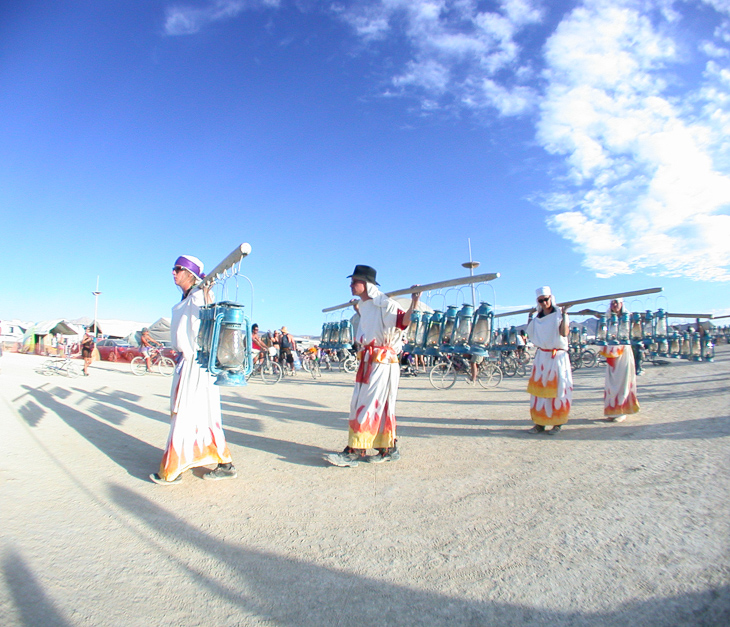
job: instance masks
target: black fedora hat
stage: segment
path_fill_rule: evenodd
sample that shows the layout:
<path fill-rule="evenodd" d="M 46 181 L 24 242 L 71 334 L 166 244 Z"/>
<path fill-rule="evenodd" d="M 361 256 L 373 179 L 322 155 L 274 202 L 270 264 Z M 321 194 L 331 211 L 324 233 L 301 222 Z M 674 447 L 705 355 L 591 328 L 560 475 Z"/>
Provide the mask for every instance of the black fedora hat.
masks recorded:
<path fill-rule="evenodd" d="M 374 284 L 379 285 L 376 280 L 376 270 L 370 266 L 364 265 L 356 265 L 354 270 L 352 274 L 347 277 L 352 278 L 361 279 Z"/>

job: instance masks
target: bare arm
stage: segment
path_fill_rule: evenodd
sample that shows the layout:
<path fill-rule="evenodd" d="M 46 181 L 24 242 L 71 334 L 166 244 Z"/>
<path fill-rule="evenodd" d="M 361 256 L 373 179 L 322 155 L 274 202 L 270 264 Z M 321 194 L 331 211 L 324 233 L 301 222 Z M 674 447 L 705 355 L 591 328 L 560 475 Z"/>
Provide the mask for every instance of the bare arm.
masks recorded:
<path fill-rule="evenodd" d="M 564 337 L 568 337 L 569 325 L 569 318 L 567 313 L 568 305 L 561 307 L 562 317 L 561 323 L 559 329 L 560 335 Z"/>
<path fill-rule="evenodd" d="M 416 307 L 420 299 L 421 292 L 415 292 L 411 294 L 411 302 L 409 307 L 404 314 L 403 319 L 403 325 L 407 327 L 410 323 L 412 313 Z M 419 287 L 415 285 L 411 287 Z"/>

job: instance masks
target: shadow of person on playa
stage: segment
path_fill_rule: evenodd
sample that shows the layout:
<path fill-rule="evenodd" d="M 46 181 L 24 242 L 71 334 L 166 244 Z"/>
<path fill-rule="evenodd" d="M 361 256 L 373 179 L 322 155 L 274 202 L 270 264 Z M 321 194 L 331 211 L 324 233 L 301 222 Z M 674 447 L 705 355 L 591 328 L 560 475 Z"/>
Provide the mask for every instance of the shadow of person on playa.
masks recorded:
<path fill-rule="evenodd" d="M 278 457 L 279 460 L 292 464 L 306 466 L 326 466 L 330 465 L 323 459 L 324 454 L 331 452 L 320 447 L 303 444 L 288 440 L 280 440 L 250 433 L 246 433 L 228 428 L 223 424 L 226 441 L 230 444 L 234 444 L 243 448 L 253 449 L 269 453 Z"/>
<path fill-rule="evenodd" d="M 165 423 L 169 424 L 170 420 L 169 413 L 164 412 L 152 409 L 139 404 L 144 397 L 121 390 L 111 389 L 105 386 L 96 390 L 90 391 L 77 388 L 71 388 L 77 393 L 90 400 L 96 401 L 99 413 L 93 410 L 93 413 L 112 422 L 114 421 L 106 417 L 117 413 L 137 414 L 143 416 Z"/>
<path fill-rule="evenodd" d="M 65 619 L 62 614 L 40 584 L 34 574 L 18 551 L 10 546 L 4 549 L 2 561 L 2 569 L 7 588 L 10 592 L 13 604 L 19 614 L 20 624 L 30 627 L 46 626 L 61 627 L 71 627 L 72 623 Z"/>
<path fill-rule="evenodd" d="M 24 385 L 25 395 L 31 397 L 40 408 L 44 408 L 57 416 L 99 450 L 133 476 L 140 479 L 146 479 L 150 468 L 157 468 L 163 451 L 83 412 L 61 402 L 46 390 Z M 33 427 L 32 416 L 26 416 L 22 410 L 21 415 Z"/>
<path fill-rule="evenodd" d="M 163 560 L 174 564 L 193 579 L 208 597 L 212 596 L 241 610 L 240 623 L 262 623 L 298 627 L 319 627 L 323 625 L 354 626 L 387 624 L 391 626 L 468 625 L 531 625 L 624 627 L 628 625 L 726 625 L 730 616 L 730 586 L 701 593 L 689 593 L 674 597 L 628 603 L 613 611 L 595 613 L 567 612 L 487 600 L 470 600 L 406 586 L 350 572 L 345 558 L 336 569 L 224 541 L 203 532 L 141 495 L 122 486 L 110 485 L 108 494 L 114 503 L 150 529 L 149 546 L 162 553 Z M 206 555 L 213 563 L 209 568 L 191 549 Z M 191 602 L 190 612 L 200 611 L 199 602 Z M 161 536 L 167 540 L 164 544 L 157 539 Z"/>

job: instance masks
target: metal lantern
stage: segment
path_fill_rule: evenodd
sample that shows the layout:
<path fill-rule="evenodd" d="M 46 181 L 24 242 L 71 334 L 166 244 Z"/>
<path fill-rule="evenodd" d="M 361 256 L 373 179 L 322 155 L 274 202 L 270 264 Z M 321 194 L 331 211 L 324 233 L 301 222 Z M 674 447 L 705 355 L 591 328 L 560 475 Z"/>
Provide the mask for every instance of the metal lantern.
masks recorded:
<path fill-rule="evenodd" d="M 630 326 L 631 324 L 630 335 L 632 342 L 637 342 L 643 339 L 643 333 L 641 319 L 641 314 L 638 312 L 632 312 L 630 319 Z"/>
<path fill-rule="evenodd" d="M 667 320 L 666 315 L 663 309 L 659 309 L 656 313 L 655 322 L 654 335 L 658 337 L 666 337 L 667 333 Z"/>
<path fill-rule="evenodd" d="M 476 312 L 469 344 L 481 347 L 487 347 L 490 343 L 492 332 L 494 315 L 488 303 L 482 302 Z"/>
<path fill-rule="evenodd" d="M 616 344 L 618 335 L 618 316 L 612 313 L 608 319 L 607 332 L 607 342 L 610 344 Z"/>
<path fill-rule="evenodd" d="M 679 334 L 674 330 L 669 337 L 669 356 L 676 358 L 680 356 L 681 342 L 681 338 Z"/>
<path fill-rule="evenodd" d="M 452 305 L 453 306 L 448 306 L 444 316 L 443 330 L 441 338 L 441 344 L 451 347 L 452 343 L 457 314 L 457 307 Z"/>
<path fill-rule="evenodd" d="M 711 362 L 714 360 L 715 353 L 714 348 L 714 343 L 709 333 L 703 337 L 703 344 L 702 351 L 704 360 Z"/>
<path fill-rule="evenodd" d="M 515 326 L 511 326 L 508 332 L 508 344 L 511 346 L 517 346 L 517 331 Z"/>
<path fill-rule="evenodd" d="M 583 326 L 582 325 L 580 333 L 581 345 L 585 346 L 588 342 L 587 331 L 587 327 Z"/>
<path fill-rule="evenodd" d="M 701 337 L 699 332 L 693 332 L 691 338 L 691 356 L 694 361 L 702 361 L 702 352 Z"/>
<path fill-rule="evenodd" d="M 404 351 L 411 353 L 416 344 L 416 339 L 421 317 L 421 311 L 413 311 L 411 314 L 409 326 L 407 327 L 406 334 L 406 343 L 404 347 Z"/>
<path fill-rule="evenodd" d="M 441 336 L 444 320 L 444 316 L 443 312 L 437 310 L 431 315 L 428 330 L 424 335 L 425 335 L 424 345 L 426 354 L 437 356 L 440 352 L 440 344 Z"/>
<path fill-rule="evenodd" d="M 600 315 L 599 318 L 596 331 L 596 343 L 600 345 L 604 345 L 606 344 L 608 332 L 606 316 L 604 315 Z"/>
<path fill-rule="evenodd" d="M 215 385 L 232 386 L 246 386 L 246 375 L 250 373 L 252 368 L 251 349 L 251 323 L 244 314 L 242 305 L 231 302 L 221 302 L 202 307 L 200 311 L 201 329 L 204 334 L 199 348 L 198 359 L 209 372 L 217 377 Z"/>
<path fill-rule="evenodd" d="M 352 347 L 353 335 L 353 329 L 350 320 L 346 320 L 342 319 L 339 324 L 339 337 L 340 347 L 348 350 Z"/>
<path fill-rule="evenodd" d="M 472 305 L 468 304 L 464 304 L 458 314 L 456 326 L 453 338 L 453 344 L 457 352 L 464 353 L 468 353 L 468 343 L 472 328 L 474 310 Z"/>
<path fill-rule="evenodd" d="M 651 311 L 647 310 L 645 314 L 643 328 L 643 338 L 646 340 L 651 340 L 654 335 L 654 331 L 653 322 L 654 318 Z"/>
<path fill-rule="evenodd" d="M 620 344 L 629 344 L 630 327 L 629 316 L 628 312 L 623 312 L 619 318 L 618 323 L 617 339 Z"/>
<path fill-rule="evenodd" d="M 569 343 L 573 346 L 579 346 L 581 342 L 581 337 L 580 328 L 576 325 L 571 327 L 569 335 Z"/>
<path fill-rule="evenodd" d="M 685 331 L 682 336 L 681 354 L 682 358 L 689 359 L 691 356 L 691 337 L 689 333 Z"/>
<path fill-rule="evenodd" d="M 430 322 L 430 315 L 422 311 L 420 318 L 420 322 L 416 332 L 414 344 L 411 352 L 415 354 L 423 354 L 423 348 L 427 327 Z"/>

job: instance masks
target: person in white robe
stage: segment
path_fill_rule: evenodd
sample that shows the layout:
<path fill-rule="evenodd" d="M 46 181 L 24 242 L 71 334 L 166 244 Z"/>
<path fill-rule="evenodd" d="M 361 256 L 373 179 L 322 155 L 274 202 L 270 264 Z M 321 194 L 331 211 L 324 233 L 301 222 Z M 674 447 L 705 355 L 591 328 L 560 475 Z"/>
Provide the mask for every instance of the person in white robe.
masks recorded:
<path fill-rule="evenodd" d="M 528 319 L 527 333 L 531 342 L 537 347 L 527 391 L 531 394 L 530 416 L 535 424 L 528 432 L 533 433 L 541 433 L 546 431 L 545 426 L 553 426 L 547 433 L 551 435 L 557 434 L 568 420 L 572 400 L 573 382 L 568 350 L 567 338 L 569 326 L 567 307 L 560 309 L 556 306 L 550 287 L 544 286 L 536 289 L 538 314 L 534 319 L 531 312 Z"/>
<path fill-rule="evenodd" d="M 158 473 L 150 475 L 151 480 L 162 485 L 178 484 L 186 470 L 215 463 L 217 467 L 202 476 L 207 480 L 234 479 L 237 475 L 223 432 L 219 388 L 214 384 L 215 378 L 196 362 L 197 340 L 200 323 L 200 308 L 206 304 L 206 293 L 197 287 L 205 276 L 203 272 L 203 263 L 196 257 L 185 255 L 177 259 L 173 268 L 174 281 L 183 292 L 183 299 L 173 307 L 170 328 L 173 347 L 180 354 L 173 377 L 171 393 L 171 425 L 167 444 Z"/>
<path fill-rule="evenodd" d="M 609 422 L 623 422 L 627 416 L 638 412 L 640 408 L 637 397 L 636 365 L 631 345 L 607 345 L 602 348 L 601 353 L 606 359 L 605 385 L 604 396 L 604 415 Z M 614 314 L 620 318 L 625 312 L 623 300 L 619 298 L 611 301 L 609 308 L 608 315 Z"/>
<path fill-rule="evenodd" d="M 421 297 L 418 292 L 412 294 L 411 303 L 407 311 L 401 310 L 397 302 L 378 290 L 375 269 L 369 266 L 357 265 L 351 277 L 351 293 L 359 299 L 354 304 L 360 318 L 355 337 L 356 344 L 360 345 L 358 370 L 350 406 L 348 444 L 343 452 L 327 454 L 324 458 L 334 465 L 352 467 L 361 462 L 378 463 L 397 460 L 401 456 L 396 444 L 396 425 L 395 408 L 400 374 L 399 355 L 403 346 L 402 333 L 408 326 L 412 312 Z M 367 449 L 377 449 L 375 454 L 367 456 Z"/>

